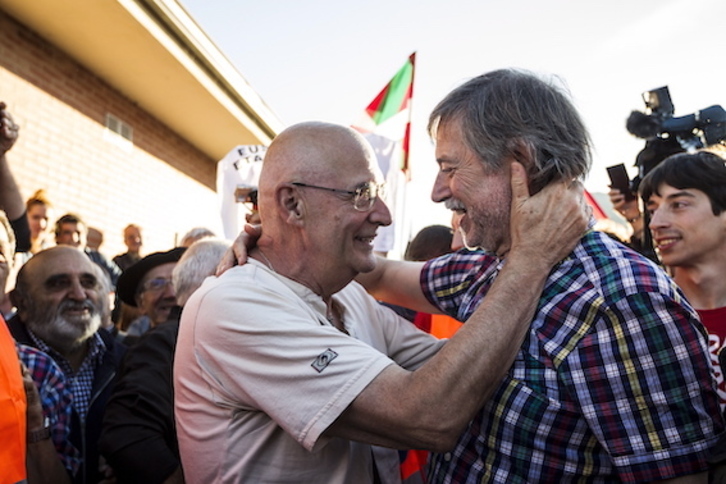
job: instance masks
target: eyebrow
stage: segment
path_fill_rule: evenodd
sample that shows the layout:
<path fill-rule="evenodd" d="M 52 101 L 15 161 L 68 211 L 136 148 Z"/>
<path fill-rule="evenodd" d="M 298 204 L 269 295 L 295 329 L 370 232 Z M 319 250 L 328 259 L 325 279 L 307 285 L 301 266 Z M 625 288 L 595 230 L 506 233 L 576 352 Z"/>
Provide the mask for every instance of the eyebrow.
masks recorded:
<path fill-rule="evenodd" d="M 670 194 L 665 197 L 666 200 L 682 197 L 695 198 L 695 194 L 691 192 L 684 189 Z"/>
<path fill-rule="evenodd" d="M 65 273 L 61 273 L 59 274 L 55 274 L 50 276 L 45 280 L 44 284 L 47 286 L 51 286 L 60 281 L 64 279 L 71 279 L 73 274 Z M 93 280 L 97 280 L 97 277 L 92 273 L 82 273 L 78 275 L 80 279 L 92 278 Z"/>
<path fill-rule="evenodd" d="M 657 203 L 656 201 L 652 200 L 653 195 L 657 196 L 661 198 L 665 201 L 671 201 L 671 200 L 684 197 L 693 199 L 696 196 L 693 193 L 684 189 L 664 196 L 654 193 L 646 203 L 646 207 L 653 205 Z"/>

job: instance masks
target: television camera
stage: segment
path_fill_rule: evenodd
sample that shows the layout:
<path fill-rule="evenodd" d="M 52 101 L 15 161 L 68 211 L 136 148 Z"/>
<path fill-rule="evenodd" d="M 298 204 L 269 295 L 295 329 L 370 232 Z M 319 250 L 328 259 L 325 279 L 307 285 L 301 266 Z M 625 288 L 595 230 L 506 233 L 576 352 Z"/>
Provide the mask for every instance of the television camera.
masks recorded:
<path fill-rule="evenodd" d="M 726 139 L 726 111 L 719 105 L 714 105 L 685 116 L 675 117 L 673 104 L 667 85 L 644 93 L 643 98 L 647 112 L 633 111 L 626 122 L 626 129 L 635 136 L 646 140 L 646 145 L 635 160 L 640 173 L 631 183 L 632 192 L 637 192 L 639 181 L 653 168 L 665 158 L 678 152 L 691 151 L 716 144 Z"/>

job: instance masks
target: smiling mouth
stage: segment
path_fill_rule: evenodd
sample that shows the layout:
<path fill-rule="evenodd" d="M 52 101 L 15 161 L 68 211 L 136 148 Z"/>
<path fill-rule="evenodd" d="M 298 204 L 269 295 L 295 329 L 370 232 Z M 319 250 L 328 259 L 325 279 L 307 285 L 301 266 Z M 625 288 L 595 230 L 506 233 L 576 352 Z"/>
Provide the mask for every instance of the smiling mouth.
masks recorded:
<path fill-rule="evenodd" d="M 445 202 L 445 207 L 459 215 L 464 215 L 467 211 L 464 205 L 457 200 L 447 199 Z"/>
<path fill-rule="evenodd" d="M 372 244 L 376 236 L 376 234 L 375 234 L 371 236 L 359 236 L 355 237 L 356 240 L 364 243 L 370 245 Z"/>
<path fill-rule="evenodd" d="M 656 241 L 656 248 L 659 250 L 666 250 L 672 246 L 681 239 L 677 237 L 670 237 L 668 238 L 661 238 L 657 240 Z"/>

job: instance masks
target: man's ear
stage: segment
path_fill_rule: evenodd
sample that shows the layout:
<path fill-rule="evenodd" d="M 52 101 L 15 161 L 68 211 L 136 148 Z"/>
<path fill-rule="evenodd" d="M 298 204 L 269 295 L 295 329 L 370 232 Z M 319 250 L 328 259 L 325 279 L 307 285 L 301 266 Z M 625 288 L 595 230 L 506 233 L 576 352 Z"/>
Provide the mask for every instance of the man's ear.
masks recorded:
<path fill-rule="evenodd" d="M 535 168 L 535 155 L 531 146 L 523 140 L 519 139 L 514 139 L 509 142 L 507 147 L 513 160 L 523 165 L 528 174 Z"/>
<path fill-rule="evenodd" d="M 291 186 L 283 186 L 278 188 L 277 193 L 277 203 L 281 211 L 285 216 L 284 218 L 290 223 L 297 223 L 302 219 L 304 211 L 304 206 L 301 199 L 298 195 L 298 191 Z"/>
<path fill-rule="evenodd" d="M 530 194 L 534 194 L 543 188 L 542 186 L 533 186 L 534 175 L 538 170 L 536 163 L 536 155 L 532 146 L 524 140 L 520 139 L 514 139 L 509 141 L 507 147 L 509 151 L 510 161 L 515 161 L 519 163 L 524 167 L 528 182 L 528 187 Z"/>
<path fill-rule="evenodd" d="M 10 300 L 13 306 L 17 308 L 18 313 L 24 312 L 26 308 L 25 299 L 20 292 L 16 289 L 12 289 L 9 294 Z"/>

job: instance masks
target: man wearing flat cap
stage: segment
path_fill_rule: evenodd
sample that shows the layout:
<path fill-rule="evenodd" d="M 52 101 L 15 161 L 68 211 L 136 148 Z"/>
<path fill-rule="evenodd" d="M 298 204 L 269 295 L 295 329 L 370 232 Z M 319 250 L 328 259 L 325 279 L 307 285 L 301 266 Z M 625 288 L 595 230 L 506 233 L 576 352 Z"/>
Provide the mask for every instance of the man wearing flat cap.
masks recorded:
<path fill-rule="evenodd" d="M 122 302 L 133 307 L 139 308 L 141 316 L 131 323 L 126 333 L 130 336 L 139 336 L 150 329 L 164 322 L 169 318 L 172 308 L 176 306 L 176 299 L 174 290 L 171 284 L 171 273 L 185 250 L 183 247 L 178 247 L 165 252 L 155 252 L 145 257 L 122 273 L 118 281 L 117 294 Z"/>

